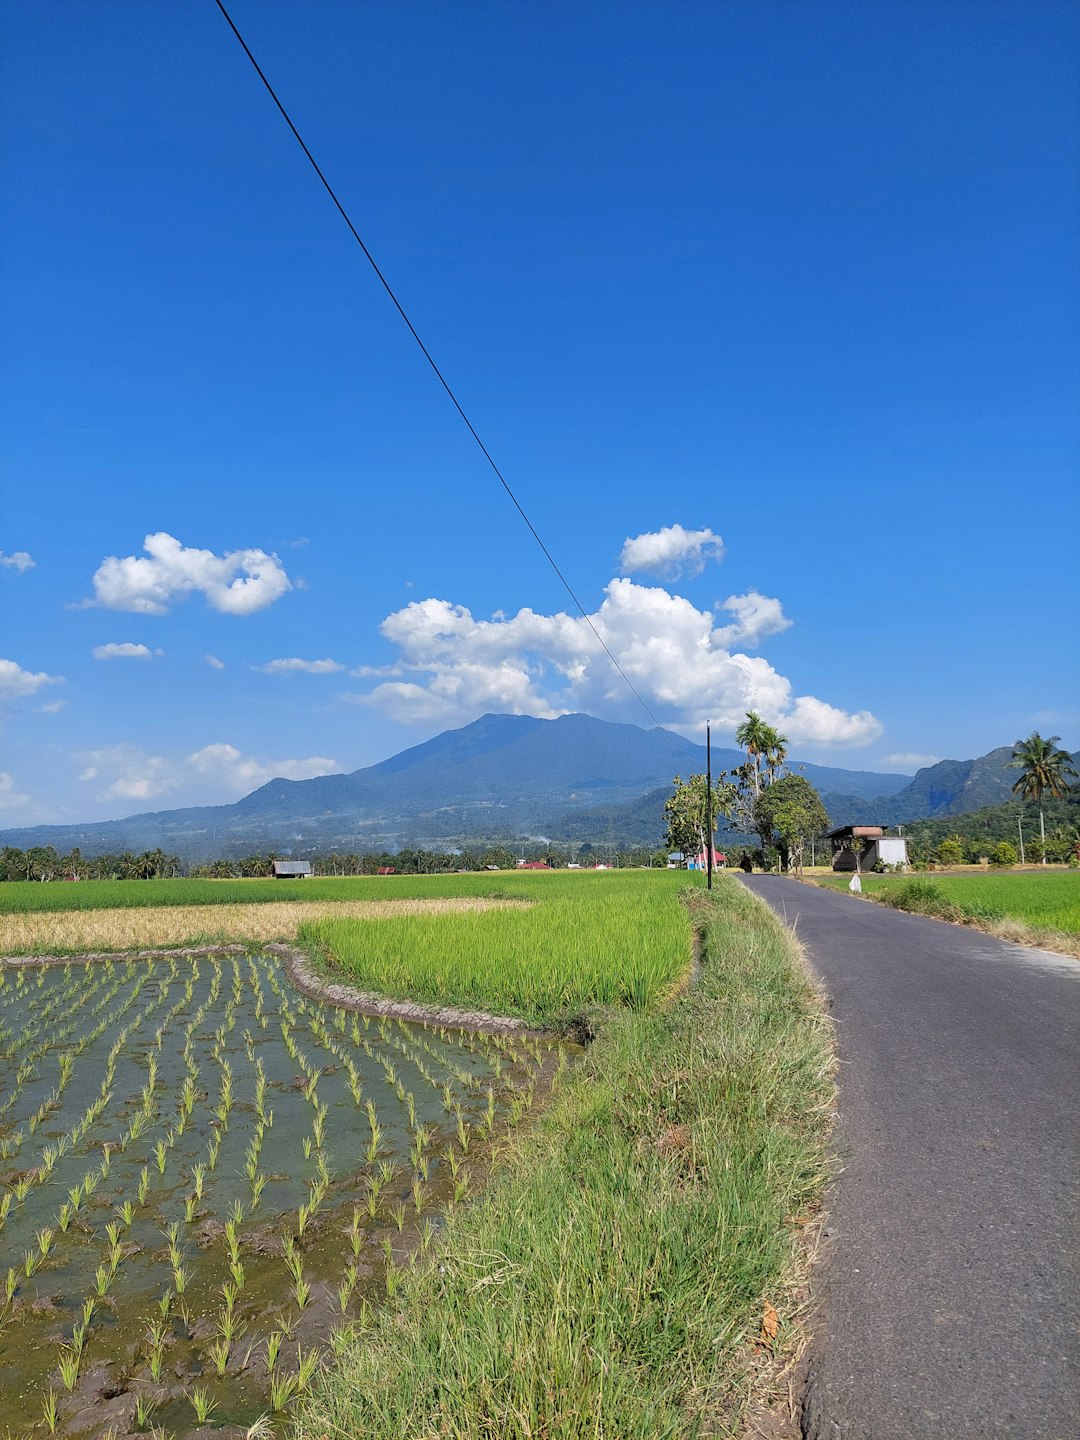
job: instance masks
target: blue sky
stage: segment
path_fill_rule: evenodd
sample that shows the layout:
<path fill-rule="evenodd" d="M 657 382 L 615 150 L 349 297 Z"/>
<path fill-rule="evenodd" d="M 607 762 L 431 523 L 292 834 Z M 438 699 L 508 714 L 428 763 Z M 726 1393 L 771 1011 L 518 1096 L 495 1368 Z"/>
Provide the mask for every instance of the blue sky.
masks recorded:
<path fill-rule="evenodd" d="M 801 4 L 292 4 L 233 0 L 232 13 L 450 382 L 596 624 L 660 720 L 694 734 L 710 715 L 722 742 L 751 706 L 778 722 L 798 757 L 868 769 L 914 769 L 922 757 L 969 757 L 1039 728 L 1080 746 L 1077 674 L 1078 125 L 1078 12 L 1067 3 Z M 4 480 L 0 556 L 0 824 L 88 819 L 237 797 L 270 776 L 354 769 L 489 710 L 589 713 L 652 724 L 607 664 L 335 214 L 212 3 L 15 3 L 3 9 L 0 423 Z"/>

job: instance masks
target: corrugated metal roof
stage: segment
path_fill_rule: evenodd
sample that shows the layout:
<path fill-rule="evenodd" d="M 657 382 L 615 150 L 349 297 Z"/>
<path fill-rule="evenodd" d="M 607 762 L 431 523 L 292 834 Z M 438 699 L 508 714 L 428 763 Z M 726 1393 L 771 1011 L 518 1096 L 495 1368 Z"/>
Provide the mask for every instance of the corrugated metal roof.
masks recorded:
<path fill-rule="evenodd" d="M 273 861 L 274 876 L 283 876 L 306 875 L 311 873 L 311 863 L 306 861 Z"/>

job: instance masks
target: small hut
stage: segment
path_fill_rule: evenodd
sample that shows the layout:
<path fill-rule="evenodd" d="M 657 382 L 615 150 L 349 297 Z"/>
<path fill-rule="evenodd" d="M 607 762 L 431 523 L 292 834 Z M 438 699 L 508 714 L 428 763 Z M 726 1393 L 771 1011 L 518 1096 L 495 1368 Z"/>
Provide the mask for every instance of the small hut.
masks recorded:
<path fill-rule="evenodd" d="M 272 862 L 274 878 L 288 879 L 303 878 L 312 878 L 312 865 L 308 861 L 276 860 Z"/>

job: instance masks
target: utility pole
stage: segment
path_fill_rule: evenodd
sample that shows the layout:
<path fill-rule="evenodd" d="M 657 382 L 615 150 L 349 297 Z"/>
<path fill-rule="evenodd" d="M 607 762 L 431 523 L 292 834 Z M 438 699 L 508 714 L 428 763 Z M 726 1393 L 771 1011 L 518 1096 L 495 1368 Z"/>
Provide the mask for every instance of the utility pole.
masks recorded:
<path fill-rule="evenodd" d="M 1022 816 L 1018 816 L 1018 826 L 1020 846 L 1020 853 L 1021 865 L 1025 864 L 1024 839 L 1022 825 Z"/>
<path fill-rule="evenodd" d="M 707 889 L 711 891 L 713 879 L 712 807 L 711 778 L 711 722 L 707 722 L 706 748 L 707 752 L 706 830 L 706 851 Z"/>

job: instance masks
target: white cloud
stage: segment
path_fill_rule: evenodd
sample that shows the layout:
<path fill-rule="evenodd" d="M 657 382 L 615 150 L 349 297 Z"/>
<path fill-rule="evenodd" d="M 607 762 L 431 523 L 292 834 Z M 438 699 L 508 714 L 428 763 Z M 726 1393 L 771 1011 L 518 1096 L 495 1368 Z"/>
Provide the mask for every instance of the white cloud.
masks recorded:
<path fill-rule="evenodd" d="M 151 651 L 145 644 L 129 642 L 110 642 L 94 647 L 92 654 L 94 659 L 101 660 L 107 660 L 125 658 L 148 659 L 165 654 L 161 649 Z"/>
<path fill-rule="evenodd" d="M 6 568 L 13 569 L 20 573 L 35 567 L 36 563 L 26 551 L 17 551 L 9 555 L 0 550 L 0 568 Z"/>
<path fill-rule="evenodd" d="M 880 763 L 883 767 L 905 772 L 912 771 L 939 763 L 940 756 L 911 752 L 902 752 L 886 756 Z"/>
<path fill-rule="evenodd" d="M 793 623 L 784 615 L 780 601 L 752 590 L 743 595 L 734 595 L 719 603 L 716 608 L 734 615 L 734 623 L 713 632 L 713 642 L 728 647 L 739 644 L 755 647 L 766 637 L 783 632 Z"/>
<path fill-rule="evenodd" d="M 0 772 L 0 813 L 5 814 L 16 813 L 23 810 L 32 803 L 32 797 L 27 794 L 18 792 L 15 787 L 15 782 L 12 776 L 6 772 Z"/>
<path fill-rule="evenodd" d="M 309 757 L 305 759 L 286 759 L 275 761 L 263 761 L 244 755 L 232 745 L 224 743 L 209 744 L 187 758 L 186 764 L 201 776 L 209 778 L 238 793 L 245 793 L 275 778 L 301 780 L 338 771 L 340 767 L 335 760 L 325 757 Z"/>
<path fill-rule="evenodd" d="M 57 683 L 63 683 L 63 677 L 52 676 L 44 672 L 29 672 L 10 659 L 0 659 L 0 700 L 19 698 L 34 693 L 44 686 Z"/>
<path fill-rule="evenodd" d="M 717 628 L 713 614 L 662 588 L 642 586 L 624 577 L 610 582 L 604 602 L 590 618 L 597 635 L 584 619 L 562 613 L 546 616 L 525 608 L 512 617 L 477 621 L 467 608 L 434 598 L 414 602 L 386 617 L 380 632 L 398 647 L 401 656 L 388 673 L 413 678 L 387 680 L 357 699 L 405 722 L 461 723 L 488 709 L 550 717 L 576 709 L 641 722 L 642 712 L 597 639 L 598 634 L 661 722 L 674 728 L 699 731 L 710 718 L 719 729 L 733 729 L 754 709 L 796 743 L 861 745 L 876 739 L 883 727 L 867 710 L 850 714 L 813 696 L 794 696 L 791 683 L 763 659 L 729 649 L 734 634 L 753 642 L 788 625 L 778 601 L 753 593 L 723 603 L 736 618 L 732 626 Z"/>
<path fill-rule="evenodd" d="M 38 707 L 39 713 L 48 714 L 54 714 L 58 713 L 65 708 L 68 703 L 67 699 L 59 699 Z"/>
<path fill-rule="evenodd" d="M 304 672 L 312 674 L 322 674 L 340 672 L 346 667 L 333 659 L 309 660 L 294 657 L 276 659 L 255 668 L 269 674 L 276 674 L 294 672 Z"/>
<path fill-rule="evenodd" d="M 620 574 L 627 575 L 642 572 L 670 580 L 700 574 L 709 559 L 723 560 L 724 548 L 722 539 L 709 528 L 690 532 L 678 523 L 625 540 L 619 559 Z"/>
<path fill-rule="evenodd" d="M 260 549 L 242 549 L 219 556 L 208 550 L 186 547 L 167 533 L 159 532 L 145 536 L 144 545 L 148 557 L 106 557 L 93 577 L 95 603 L 105 608 L 155 615 L 165 614 L 171 604 L 195 592 L 203 594 L 208 604 L 220 612 L 235 615 L 248 615 L 267 607 L 293 587 L 278 558 Z"/>
<path fill-rule="evenodd" d="M 77 778 L 86 783 L 101 781 L 104 787 L 102 793 L 104 797 L 132 801 L 146 801 L 163 795 L 174 789 L 179 781 L 175 768 L 166 757 L 147 754 L 136 746 L 122 744 L 88 752 L 83 756 L 84 768 Z"/>
<path fill-rule="evenodd" d="M 220 671 L 226 668 L 225 663 L 216 656 L 211 654 L 206 654 L 205 659 L 206 663 L 214 669 Z"/>
<path fill-rule="evenodd" d="M 197 790 L 211 797 L 242 795 L 273 778 L 304 779 L 340 770 L 335 760 L 323 756 L 300 759 L 265 760 L 246 755 L 230 744 L 215 742 L 185 757 L 170 757 L 148 753 L 136 746 L 123 744 L 83 753 L 80 781 L 98 784 L 100 798 L 136 802 L 152 801 L 177 792 Z"/>

